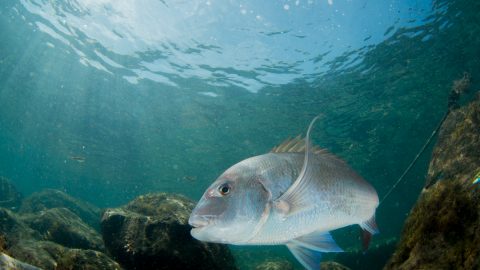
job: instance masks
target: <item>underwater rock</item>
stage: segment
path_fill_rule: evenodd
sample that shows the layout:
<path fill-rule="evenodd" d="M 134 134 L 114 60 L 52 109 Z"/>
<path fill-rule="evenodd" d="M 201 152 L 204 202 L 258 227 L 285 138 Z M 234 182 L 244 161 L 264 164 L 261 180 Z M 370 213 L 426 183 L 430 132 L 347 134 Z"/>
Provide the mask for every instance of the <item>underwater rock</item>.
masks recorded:
<path fill-rule="evenodd" d="M 102 251 L 104 250 L 103 241 L 99 233 L 85 223 L 76 215 L 66 208 L 52 208 L 33 214 L 25 214 L 21 219 L 33 229 L 37 231 L 42 235 L 42 239 L 46 241 L 51 241 L 70 248 L 90 249 Z"/>
<path fill-rule="evenodd" d="M 8 249 L 9 254 L 17 259 L 36 266 L 41 268 L 45 270 L 52 270 L 56 269 L 57 265 L 57 260 L 59 260 L 65 252 L 66 248 L 58 244 L 52 242 L 46 241 L 26 240 L 20 242 Z"/>
<path fill-rule="evenodd" d="M 37 192 L 24 199 L 20 208 L 20 213 L 35 213 L 53 208 L 66 208 L 81 218 L 82 220 L 93 228 L 99 231 L 99 222 L 101 214 L 101 210 L 98 208 L 88 203 L 76 199 L 61 191 L 52 189 L 47 189 L 40 192 Z"/>
<path fill-rule="evenodd" d="M 116 262 L 111 259 L 106 255 L 104 253 L 92 250 L 70 249 L 65 252 L 62 257 L 58 260 L 58 264 L 55 270 L 76 270 L 95 269 L 122 270 L 121 266 Z"/>
<path fill-rule="evenodd" d="M 72 249 L 66 248 L 53 242 L 47 241 L 41 241 L 27 240 L 21 242 L 9 249 L 9 254 L 20 260 L 36 266 L 46 270 L 71 270 L 106 269 L 111 270 L 122 269 L 119 264 L 112 260 L 105 254 L 101 252 L 92 250 Z"/>
<path fill-rule="evenodd" d="M 473 177 L 480 171 L 480 98 L 465 107 L 452 111 L 444 123 L 432 156 L 426 185 L 405 223 L 401 239 L 395 252 L 384 269 L 480 269 L 480 263 L 480 201 L 480 191 L 478 186 L 472 186 Z"/>
<path fill-rule="evenodd" d="M 268 260 L 264 262 L 263 262 L 257 266 L 256 266 L 255 270 L 293 270 L 294 268 L 292 263 L 286 260 L 279 259 L 277 260 Z"/>
<path fill-rule="evenodd" d="M 233 257 L 225 245 L 205 243 L 196 240 L 191 237 L 188 222 L 189 215 L 194 206 L 193 202 L 182 196 L 173 194 L 159 193 L 140 196 L 125 206 L 120 208 L 106 210 L 103 215 L 101 223 L 102 232 L 106 248 L 113 257 L 127 269 L 236 269 Z"/>
<path fill-rule="evenodd" d="M 17 210 L 21 203 L 23 197 L 20 192 L 18 192 L 14 186 L 11 182 L 11 181 L 4 177 L 0 176 L 0 207 L 6 208 L 10 210 Z"/>
<path fill-rule="evenodd" d="M 480 93 L 476 101 L 472 102 L 468 106 L 452 111 L 445 120 L 439 133 L 438 141 L 433 151 L 431 161 L 429 166 L 426 187 L 430 186 L 436 182 L 443 179 L 461 182 L 471 182 L 476 172 L 480 171 L 480 142 Z"/>
<path fill-rule="evenodd" d="M 347 267 L 336 262 L 330 261 L 326 261 L 328 262 L 322 262 L 320 266 L 320 270 L 349 270 L 351 269 Z M 362 269 L 371 269 L 373 268 L 364 268 Z"/>
<path fill-rule="evenodd" d="M 0 208 L 0 237 L 2 241 L 2 249 L 6 249 L 11 246 L 24 239 L 31 239 L 40 237 L 38 233 L 30 228 L 20 219 L 18 215 L 4 208 Z"/>
<path fill-rule="evenodd" d="M 41 269 L 36 267 L 25 263 L 15 259 L 3 253 L 0 253 L 0 269 L 5 270 L 43 270 Z"/>

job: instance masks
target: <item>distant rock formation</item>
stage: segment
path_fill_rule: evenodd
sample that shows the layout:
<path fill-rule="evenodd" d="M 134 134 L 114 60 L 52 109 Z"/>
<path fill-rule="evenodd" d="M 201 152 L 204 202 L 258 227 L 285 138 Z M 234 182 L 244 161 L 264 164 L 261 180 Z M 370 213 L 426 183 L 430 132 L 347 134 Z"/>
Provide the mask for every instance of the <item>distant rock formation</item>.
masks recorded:
<path fill-rule="evenodd" d="M 430 164 L 426 185 L 417 202 L 406 221 L 401 239 L 395 252 L 384 269 L 480 269 L 480 186 L 472 185 L 474 178 L 480 171 L 480 95 L 476 100 L 464 107 L 452 111 L 443 124 Z"/>
<path fill-rule="evenodd" d="M 66 208 L 79 217 L 86 223 L 99 232 L 99 223 L 101 214 L 101 210 L 96 206 L 72 197 L 61 191 L 52 189 L 45 189 L 45 190 L 38 192 L 32 194 L 22 202 L 19 212 L 23 214 L 27 213 L 31 213 L 35 214 L 42 211 L 54 208 Z"/>
<path fill-rule="evenodd" d="M 33 194 L 22 202 L 18 200 L 17 205 L 22 204 L 18 213 L 0 207 L 0 253 L 0 269 L 11 270 L 64 270 L 107 269 L 118 270 L 122 269 L 120 265 L 103 253 L 104 247 L 103 241 L 98 231 L 94 230 L 87 222 L 94 224 L 99 224 L 100 210 L 84 202 L 78 200 L 60 191 L 54 190 L 48 190 Z M 6 178 L 1 178 L 0 186 L 10 182 Z M 10 194 L 16 194 L 14 187 L 9 186 Z M 83 220 L 76 213 L 87 219 Z"/>
<path fill-rule="evenodd" d="M 127 269 L 153 269 L 157 270 L 168 269 L 193 269 L 197 270 L 206 269 L 236 269 L 233 257 L 227 247 L 219 244 L 203 243 L 192 238 L 190 234 L 191 228 L 188 224 L 188 218 L 195 204 L 183 196 L 163 193 L 140 196 L 122 208 L 108 209 L 104 212 L 101 223 L 102 233 L 107 250 L 119 263 Z"/>
<path fill-rule="evenodd" d="M 0 176 L 0 207 L 6 208 L 10 210 L 16 211 L 20 205 L 21 202 L 23 197 L 21 193 L 16 190 L 16 189 L 11 182 L 7 178 Z"/>
<path fill-rule="evenodd" d="M 54 242 L 70 248 L 91 249 L 93 250 L 104 251 L 103 239 L 99 233 L 85 223 L 76 215 L 66 208 L 52 208 L 33 214 L 26 214 L 21 217 L 22 221 L 41 234 L 42 240 Z"/>

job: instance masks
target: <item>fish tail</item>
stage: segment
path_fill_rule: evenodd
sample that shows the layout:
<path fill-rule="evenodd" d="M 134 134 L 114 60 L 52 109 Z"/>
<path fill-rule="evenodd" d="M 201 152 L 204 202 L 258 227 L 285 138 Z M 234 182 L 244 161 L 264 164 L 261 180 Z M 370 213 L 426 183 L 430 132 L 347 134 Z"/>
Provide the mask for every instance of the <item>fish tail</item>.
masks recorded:
<path fill-rule="evenodd" d="M 375 221 L 375 215 L 372 216 L 372 217 L 365 221 L 359 224 L 362 230 L 361 229 L 362 246 L 364 253 L 368 248 L 369 244 L 371 240 L 372 235 L 379 233 L 379 231 Z"/>

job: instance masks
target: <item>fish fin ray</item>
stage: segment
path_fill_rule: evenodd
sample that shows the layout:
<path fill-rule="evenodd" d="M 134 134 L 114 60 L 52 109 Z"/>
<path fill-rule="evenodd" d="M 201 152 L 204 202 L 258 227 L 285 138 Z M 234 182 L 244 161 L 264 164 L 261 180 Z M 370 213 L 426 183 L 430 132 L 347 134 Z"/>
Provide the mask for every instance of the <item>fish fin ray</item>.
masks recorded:
<path fill-rule="evenodd" d="M 313 180 L 312 174 L 313 174 L 312 168 L 311 164 L 312 154 L 310 147 L 310 135 L 313 125 L 317 119 L 319 119 L 320 115 L 312 120 L 308 128 L 307 133 L 305 139 L 305 156 L 302 168 L 300 173 L 296 180 L 293 183 L 287 190 L 287 191 L 274 201 L 275 208 L 282 214 L 286 216 L 301 210 L 311 207 L 309 200 L 305 195 L 305 191 L 308 191 L 310 185 Z"/>
<path fill-rule="evenodd" d="M 320 264 L 322 255 L 321 252 L 319 252 L 315 250 L 308 249 L 295 243 L 290 242 L 286 244 L 287 247 L 296 259 L 308 270 L 316 270 L 320 268 Z"/>
<path fill-rule="evenodd" d="M 315 232 L 299 237 L 291 241 L 296 244 L 305 248 L 313 250 L 320 252 L 343 252 L 343 249 L 339 247 L 329 232 L 325 232 L 315 231 Z"/>
<path fill-rule="evenodd" d="M 371 234 L 374 235 L 379 233 L 379 231 L 375 220 L 375 216 L 374 214 L 371 218 L 361 223 L 360 226 L 362 229 L 367 231 Z"/>
<path fill-rule="evenodd" d="M 300 134 L 297 137 L 291 138 L 286 139 L 285 141 L 278 145 L 273 148 L 270 152 L 273 153 L 300 153 L 304 152 L 305 148 L 305 141 Z M 330 154 L 327 150 L 318 146 L 314 145 L 312 145 L 311 150 L 312 153 L 317 154 Z"/>

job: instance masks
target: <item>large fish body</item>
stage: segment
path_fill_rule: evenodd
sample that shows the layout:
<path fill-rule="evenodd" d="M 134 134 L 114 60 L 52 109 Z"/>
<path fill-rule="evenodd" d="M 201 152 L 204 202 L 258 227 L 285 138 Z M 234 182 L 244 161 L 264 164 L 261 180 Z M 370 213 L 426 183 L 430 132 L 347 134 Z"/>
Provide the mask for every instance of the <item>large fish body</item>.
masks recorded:
<path fill-rule="evenodd" d="M 301 153 L 303 140 L 296 139 L 289 141 L 278 147 L 273 152 L 249 158 L 238 163 L 226 170 L 206 191 L 190 216 L 189 223 L 194 227 L 191 232 L 192 236 L 202 241 L 243 245 L 276 245 L 285 244 L 299 261 L 308 269 L 318 269 L 322 252 L 337 252 L 342 251 L 330 236 L 329 231 L 355 224 L 361 225 L 368 242 L 370 235 L 378 232 L 373 218 L 379 202 L 375 189 L 350 168 L 346 163 L 333 155 L 317 148 L 308 149 L 308 131 L 307 134 L 307 149 Z"/>

